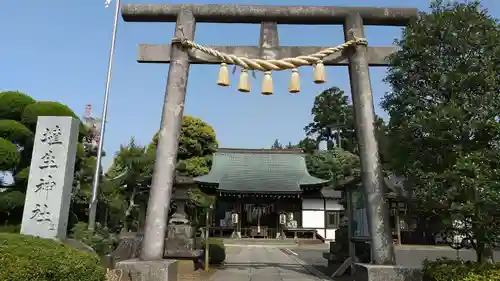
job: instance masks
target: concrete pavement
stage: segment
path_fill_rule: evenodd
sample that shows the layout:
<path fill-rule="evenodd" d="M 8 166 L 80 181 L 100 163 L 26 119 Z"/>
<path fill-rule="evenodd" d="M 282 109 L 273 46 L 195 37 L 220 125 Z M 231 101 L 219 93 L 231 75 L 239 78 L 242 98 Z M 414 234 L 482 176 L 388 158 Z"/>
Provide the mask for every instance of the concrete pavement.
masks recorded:
<path fill-rule="evenodd" d="M 286 254 L 276 247 L 243 247 L 231 246 L 226 248 L 226 261 L 223 267 L 216 272 L 209 280 L 218 281 L 318 281 L 329 280 L 322 276 L 317 276 L 318 272 L 315 273 L 311 272 L 307 265 L 303 264 L 291 255 Z"/>
<path fill-rule="evenodd" d="M 426 259 L 431 260 L 435 260 L 439 258 L 446 257 L 450 259 L 456 259 L 458 254 L 460 259 L 468 261 L 476 261 L 476 255 L 473 250 L 463 249 L 459 251 L 454 250 L 447 246 L 434 246 L 412 245 L 395 246 L 396 261 L 400 265 L 419 268 L 422 264 L 422 261 Z M 326 259 L 323 258 L 322 253 L 329 250 L 325 247 L 324 249 L 315 249 L 310 247 L 306 248 L 296 248 L 281 249 L 282 251 L 290 255 L 294 255 L 314 268 L 328 276 L 331 276 L 338 267 L 332 267 L 328 268 Z M 500 251 L 494 251 L 494 261 L 500 261 Z"/>

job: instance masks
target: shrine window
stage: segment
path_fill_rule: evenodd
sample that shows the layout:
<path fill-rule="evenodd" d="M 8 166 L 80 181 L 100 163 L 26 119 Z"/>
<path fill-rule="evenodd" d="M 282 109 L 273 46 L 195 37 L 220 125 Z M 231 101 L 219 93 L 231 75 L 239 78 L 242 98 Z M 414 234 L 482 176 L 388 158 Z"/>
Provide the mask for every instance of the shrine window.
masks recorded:
<path fill-rule="evenodd" d="M 338 228 L 340 224 L 341 219 L 343 215 L 344 211 L 340 210 L 329 210 L 331 211 L 326 211 L 326 228 Z"/>

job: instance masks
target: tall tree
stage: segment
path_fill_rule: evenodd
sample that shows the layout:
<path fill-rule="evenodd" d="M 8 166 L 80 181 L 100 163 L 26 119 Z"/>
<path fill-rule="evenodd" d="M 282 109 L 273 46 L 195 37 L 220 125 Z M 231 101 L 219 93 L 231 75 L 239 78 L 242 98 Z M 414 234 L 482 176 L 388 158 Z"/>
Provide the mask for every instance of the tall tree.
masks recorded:
<path fill-rule="evenodd" d="M 297 143 L 298 148 L 302 149 L 306 154 L 311 154 L 318 149 L 319 143 L 317 140 L 309 137 L 307 137 Z"/>
<path fill-rule="evenodd" d="M 341 137 L 345 140 L 341 142 L 347 146 L 341 146 L 346 148 L 350 144 L 355 144 L 355 134 L 353 134 L 352 106 L 350 106 L 348 97 L 345 95 L 344 91 L 336 87 L 332 87 L 325 90 L 316 97 L 311 112 L 313 116 L 313 122 L 312 122 L 304 128 L 306 135 L 317 138 L 318 141 L 326 141 L 328 149 L 333 148 L 338 136 L 338 131 L 342 131 Z"/>
<path fill-rule="evenodd" d="M 340 139 L 340 147 L 354 154 L 358 154 L 358 144 L 356 135 L 353 111 L 353 107 L 344 91 L 336 87 L 332 87 L 325 90 L 316 97 L 311 112 L 313 116 L 313 121 L 304 128 L 305 132 L 308 137 L 316 140 L 316 142 L 327 141 L 327 149 L 332 149 Z M 376 134 L 379 142 L 379 146 L 383 147 L 385 139 L 384 135 L 385 124 L 382 118 L 376 116 L 375 122 Z M 379 149 L 383 152 L 385 149 Z"/>
<path fill-rule="evenodd" d="M 271 149 L 283 149 L 283 146 L 278 139 L 275 139 L 274 143 L 272 144 Z"/>
<path fill-rule="evenodd" d="M 113 164 L 106 175 L 106 179 L 102 184 L 103 201 L 108 208 L 114 219 L 108 223 L 116 225 L 124 232 L 139 227 L 145 215 L 147 200 L 149 194 L 156 155 L 156 150 L 158 142 L 158 133 L 156 133 L 147 148 L 139 145 L 132 139 L 129 144 L 122 146 L 115 156 Z M 184 116 L 182 121 L 178 157 L 176 168 L 176 175 L 194 177 L 208 173 L 210 168 L 212 155 L 218 147 L 214 129 L 210 125 L 198 118 L 190 116 Z M 214 198 L 205 194 L 196 188 L 190 191 L 190 203 L 200 209 L 199 214 L 203 214 Z"/>
<path fill-rule="evenodd" d="M 419 209 L 438 217 L 454 230 L 470 237 L 479 261 L 491 260 L 491 248 L 500 234 L 500 153 L 499 149 L 500 127 L 499 121 L 500 101 L 500 26 L 486 11 L 481 9 L 479 1 L 464 3 L 450 3 L 443 1 L 434 1 L 431 13 L 423 13 L 404 30 L 402 40 L 397 41 L 400 50 L 390 57 L 391 63 L 386 80 L 392 89 L 384 98 L 382 106 L 391 115 L 388 127 L 390 144 L 390 160 L 392 168 L 407 178 L 413 186 Z M 457 228 L 457 220 L 461 226 Z"/>
<path fill-rule="evenodd" d="M 183 116 L 179 141 L 178 163 L 177 168 L 180 174 L 188 176 L 197 176 L 208 173 L 210 168 L 212 155 L 216 150 L 218 146 L 214 129 L 209 124 L 198 118 L 188 115 Z M 158 140 L 158 134 L 157 132 L 148 148 L 148 153 L 151 153 L 155 157 Z"/>
<path fill-rule="evenodd" d="M 104 185 L 103 193 L 107 195 L 104 202 L 110 207 L 116 218 L 120 218 L 122 225 L 122 231 L 128 231 L 132 223 L 137 227 L 137 217 L 141 210 L 145 210 L 147 201 L 147 196 L 151 182 L 152 176 L 152 160 L 146 152 L 146 147 L 137 144 L 133 137 L 127 145 L 122 145 L 116 154 L 112 165 L 108 171 Z"/>

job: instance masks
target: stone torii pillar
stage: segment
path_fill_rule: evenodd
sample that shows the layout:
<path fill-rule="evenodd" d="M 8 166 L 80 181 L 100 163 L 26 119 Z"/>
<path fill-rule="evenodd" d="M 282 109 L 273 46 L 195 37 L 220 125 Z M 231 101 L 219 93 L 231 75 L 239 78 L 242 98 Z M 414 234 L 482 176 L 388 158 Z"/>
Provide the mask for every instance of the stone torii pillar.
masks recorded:
<path fill-rule="evenodd" d="M 329 47 L 309 46 L 279 46 L 279 41 L 277 24 L 301 24 L 306 25 L 329 24 L 343 24 L 346 40 L 352 39 L 352 30 L 357 37 L 364 37 L 363 24 L 385 26 L 403 26 L 417 15 L 417 10 L 412 8 L 346 7 L 324 6 L 268 6 L 246 5 L 208 5 L 131 4 L 122 6 L 122 15 L 124 20 L 130 22 L 176 22 L 175 36 L 193 40 L 196 22 L 227 23 L 246 23 L 261 24 L 260 42 L 259 46 L 208 46 L 214 49 L 227 53 L 250 58 L 278 59 L 312 54 Z M 185 98 L 189 64 L 220 64 L 221 60 L 197 50 L 182 49 L 181 44 L 140 44 L 138 52 L 138 63 L 170 63 L 157 155 L 152 186 L 148 206 L 144 240 L 141 260 L 157 260 L 162 259 L 167 218 L 172 189 L 178 145 L 178 140 Z M 324 65 L 348 65 L 356 124 L 357 136 L 359 143 L 362 173 L 362 181 L 368 202 L 367 212 L 369 227 L 371 234 L 372 261 L 376 264 L 390 264 L 394 262 L 394 251 L 389 229 L 389 220 L 385 198 L 382 186 L 383 180 L 374 128 L 374 107 L 368 66 L 388 66 L 386 57 L 394 51 L 395 47 L 374 47 L 359 46 L 333 55 L 323 60 Z"/>

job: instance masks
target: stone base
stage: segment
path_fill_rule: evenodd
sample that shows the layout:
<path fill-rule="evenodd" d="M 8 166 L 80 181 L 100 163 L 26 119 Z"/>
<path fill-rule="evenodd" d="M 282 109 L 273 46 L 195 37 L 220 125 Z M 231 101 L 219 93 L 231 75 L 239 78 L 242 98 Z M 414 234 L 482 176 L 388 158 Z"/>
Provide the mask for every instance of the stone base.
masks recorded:
<path fill-rule="evenodd" d="M 111 253 L 107 255 L 102 258 L 103 263 L 105 263 L 107 267 L 112 269 L 115 268 L 117 262 L 136 259 L 140 256 L 141 246 L 143 238 L 143 233 L 126 233 L 120 235 L 119 240 L 120 238 L 119 244 L 115 250 Z"/>
<path fill-rule="evenodd" d="M 145 261 L 135 259 L 131 260 L 126 260 L 116 263 L 116 269 L 121 270 L 121 280 L 125 281 L 177 281 L 178 277 L 178 262 L 174 260 L 146 261 Z"/>
<path fill-rule="evenodd" d="M 422 281 L 422 276 L 420 268 L 414 268 L 397 265 L 378 265 L 355 263 L 355 275 L 354 280 L 359 281 Z"/>
<path fill-rule="evenodd" d="M 179 276 L 190 274 L 196 271 L 197 269 L 196 263 L 192 260 L 178 260 L 177 271 Z"/>
<path fill-rule="evenodd" d="M 91 247 L 78 240 L 73 239 L 69 238 L 67 238 L 63 240 L 58 240 L 63 243 L 79 250 L 87 251 L 88 252 L 95 253 L 95 250 Z"/>

